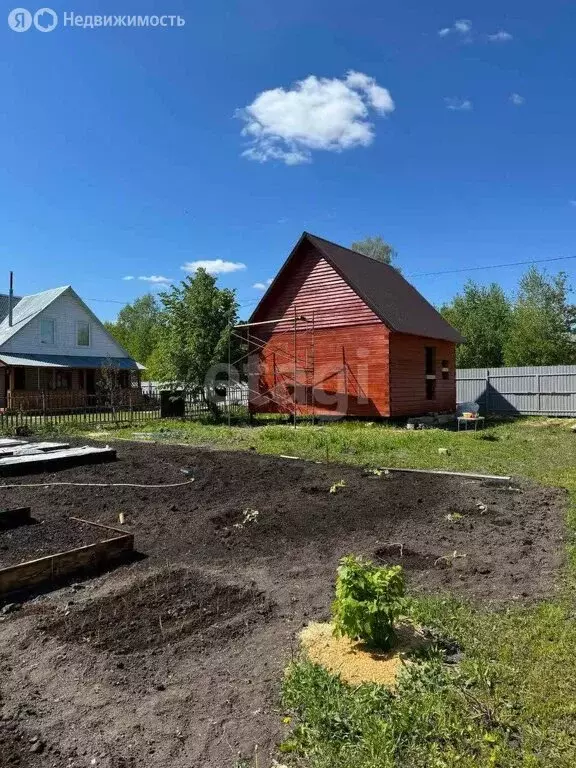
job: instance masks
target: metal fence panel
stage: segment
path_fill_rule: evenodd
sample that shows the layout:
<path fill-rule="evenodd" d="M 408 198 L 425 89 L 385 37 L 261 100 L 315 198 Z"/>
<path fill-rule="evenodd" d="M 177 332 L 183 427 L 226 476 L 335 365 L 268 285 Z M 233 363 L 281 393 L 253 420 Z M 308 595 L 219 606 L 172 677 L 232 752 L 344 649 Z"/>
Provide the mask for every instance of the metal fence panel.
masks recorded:
<path fill-rule="evenodd" d="M 576 365 L 567 366 L 540 366 L 464 369 L 456 370 L 457 398 L 459 403 L 470 401 L 478 402 L 484 412 L 535 415 L 576 416 Z"/>

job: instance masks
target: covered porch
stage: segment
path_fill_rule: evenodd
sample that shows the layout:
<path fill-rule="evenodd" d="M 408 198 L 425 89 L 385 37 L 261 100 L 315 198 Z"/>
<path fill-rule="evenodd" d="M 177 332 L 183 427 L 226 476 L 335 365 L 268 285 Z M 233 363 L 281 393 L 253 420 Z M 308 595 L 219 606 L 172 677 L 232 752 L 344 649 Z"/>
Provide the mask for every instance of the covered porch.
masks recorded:
<path fill-rule="evenodd" d="M 0 411 L 45 412 L 54 410 L 115 405 L 130 407 L 141 405 L 143 401 L 141 386 L 141 366 L 130 358 L 108 358 L 84 356 L 65 356 L 5 354 L 0 353 Z"/>

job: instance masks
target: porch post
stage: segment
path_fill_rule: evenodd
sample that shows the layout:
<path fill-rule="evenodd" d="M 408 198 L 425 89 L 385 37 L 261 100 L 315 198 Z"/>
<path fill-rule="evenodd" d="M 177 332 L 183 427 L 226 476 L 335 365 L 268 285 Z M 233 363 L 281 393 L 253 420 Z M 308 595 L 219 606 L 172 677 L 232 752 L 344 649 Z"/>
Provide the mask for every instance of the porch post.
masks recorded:
<path fill-rule="evenodd" d="M 15 384 L 15 371 L 12 365 L 9 370 L 8 384 L 7 401 L 7 405 L 10 409 L 12 407 L 13 399 Z"/>

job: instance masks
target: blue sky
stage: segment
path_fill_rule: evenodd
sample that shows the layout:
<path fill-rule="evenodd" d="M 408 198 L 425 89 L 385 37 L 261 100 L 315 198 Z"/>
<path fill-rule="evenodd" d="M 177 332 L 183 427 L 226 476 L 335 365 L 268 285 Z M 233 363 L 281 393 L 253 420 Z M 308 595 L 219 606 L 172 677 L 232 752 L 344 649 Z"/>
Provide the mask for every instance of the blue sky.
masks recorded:
<path fill-rule="evenodd" d="M 8 269 L 15 270 L 17 291 L 27 293 L 70 282 L 103 319 L 113 318 L 122 304 L 150 289 L 141 277 L 160 276 L 176 280 L 186 275 L 181 266 L 203 260 L 244 264 L 246 268 L 220 275 L 222 284 L 236 288 L 245 314 L 261 293 L 252 286 L 273 276 L 303 229 L 347 245 L 363 236 L 380 234 L 396 247 L 405 275 L 575 254 L 576 200 L 575 7 L 569 0 L 465 2 L 298 0 L 280 4 L 269 0 L 214 0 L 209 3 L 143 0 L 85 1 L 80 8 L 65 2 L 50 3 L 58 14 L 181 14 L 185 27 L 82 29 L 58 26 L 53 32 L 14 33 L 5 22 L 10 3 L 0 24 L 0 145 L 0 262 L 6 284 Z M 496 279 L 511 290 L 523 267 L 410 279 L 435 304 L 452 296 L 469 276 L 481 281 Z M 550 269 L 565 269 L 576 284 L 576 260 L 554 263 Z M 350 70 L 365 75 L 363 87 L 351 87 Z M 318 99 L 327 108 L 316 121 Z M 310 77 L 305 94 L 297 83 Z"/>

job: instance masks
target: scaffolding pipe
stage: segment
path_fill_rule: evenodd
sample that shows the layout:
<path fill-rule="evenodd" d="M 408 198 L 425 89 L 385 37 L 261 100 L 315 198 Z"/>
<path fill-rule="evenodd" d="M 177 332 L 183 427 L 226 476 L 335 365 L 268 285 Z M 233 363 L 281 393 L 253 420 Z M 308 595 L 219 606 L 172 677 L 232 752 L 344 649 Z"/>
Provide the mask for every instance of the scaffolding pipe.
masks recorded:
<path fill-rule="evenodd" d="M 294 310 L 294 348 L 293 352 L 294 356 L 294 361 L 293 404 L 293 425 L 296 429 L 296 390 L 297 368 L 297 318 L 296 307 Z"/>
<path fill-rule="evenodd" d="M 231 427 L 231 404 L 230 400 L 231 374 L 231 345 L 232 329 L 230 329 L 228 336 L 228 385 L 227 389 L 228 401 L 227 406 L 228 404 L 228 426 Z"/>

